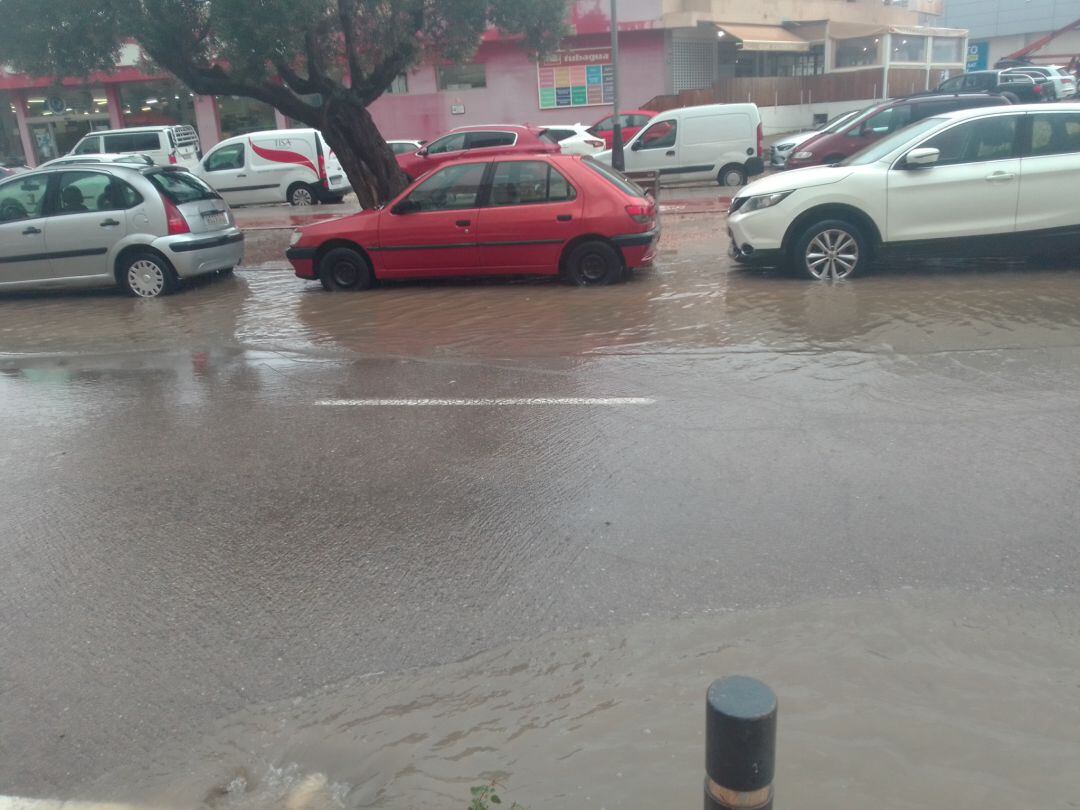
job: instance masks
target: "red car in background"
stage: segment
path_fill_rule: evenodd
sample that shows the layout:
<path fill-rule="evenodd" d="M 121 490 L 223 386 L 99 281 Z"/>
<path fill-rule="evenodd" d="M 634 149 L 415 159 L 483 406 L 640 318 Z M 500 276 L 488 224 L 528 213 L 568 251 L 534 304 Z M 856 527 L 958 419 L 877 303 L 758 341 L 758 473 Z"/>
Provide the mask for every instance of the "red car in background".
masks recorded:
<path fill-rule="evenodd" d="M 464 158 L 493 158 L 500 155 L 522 153 L 558 153 L 562 150 L 554 139 L 546 136 L 543 128 L 513 125 L 461 127 L 430 142 L 416 151 L 397 155 L 398 164 L 411 181 L 447 162 Z"/>
<path fill-rule="evenodd" d="M 625 271 L 652 260 L 659 235 L 656 202 L 613 170 L 587 157 L 556 154 L 504 155 L 496 159 L 464 159 L 444 165 L 412 185 L 388 205 L 296 230 L 286 255 L 299 278 L 319 280 L 327 290 L 368 289 L 376 280 L 509 275 L 560 275 L 579 286 L 609 284 L 622 279 Z"/>
<path fill-rule="evenodd" d="M 632 110 L 621 113 L 621 132 L 624 145 L 653 118 L 659 113 L 654 111 L 644 110 Z M 604 140 L 606 149 L 611 149 L 613 145 L 614 125 L 614 115 L 609 115 L 590 127 L 588 131 L 592 134 Z"/>

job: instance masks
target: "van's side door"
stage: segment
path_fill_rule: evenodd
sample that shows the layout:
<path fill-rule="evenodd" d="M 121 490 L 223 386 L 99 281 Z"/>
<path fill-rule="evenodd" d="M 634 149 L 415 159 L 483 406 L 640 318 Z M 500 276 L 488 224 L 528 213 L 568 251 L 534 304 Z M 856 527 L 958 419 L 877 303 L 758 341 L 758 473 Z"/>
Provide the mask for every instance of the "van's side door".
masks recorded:
<path fill-rule="evenodd" d="M 655 171 L 664 177 L 678 176 L 681 170 L 678 149 L 678 121 L 672 118 L 652 123 L 631 140 L 629 148 L 625 152 L 625 163 L 628 171 Z"/>
<path fill-rule="evenodd" d="M 290 187 L 297 183 L 313 186 L 319 185 L 322 179 L 320 161 L 315 142 L 316 132 L 309 130 L 307 135 L 298 132 L 296 136 L 286 135 L 267 136 L 256 133 L 248 136 L 247 174 L 250 194 L 244 200 L 249 203 L 267 203 L 287 201 Z"/>
<path fill-rule="evenodd" d="M 733 111 L 688 117 L 682 121 L 678 142 L 679 169 L 676 180 L 716 180 L 725 166 L 743 167 L 749 159 L 757 155 L 757 135 L 756 124 L 746 112 Z"/>
<path fill-rule="evenodd" d="M 216 147 L 202 160 L 201 175 L 230 205 L 239 205 L 256 202 L 255 193 L 252 189 L 255 182 L 247 167 L 247 150 L 244 142 L 236 142 Z"/>

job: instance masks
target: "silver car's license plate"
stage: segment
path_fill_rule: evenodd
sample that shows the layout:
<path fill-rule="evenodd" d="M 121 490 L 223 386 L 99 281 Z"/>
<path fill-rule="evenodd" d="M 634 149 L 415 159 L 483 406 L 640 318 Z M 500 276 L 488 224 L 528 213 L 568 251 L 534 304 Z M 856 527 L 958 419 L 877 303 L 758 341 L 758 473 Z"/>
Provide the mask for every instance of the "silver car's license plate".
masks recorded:
<path fill-rule="evenodd" d="M 218 226 L 227 224 L 227 216 L 225 212 L 220 211 L 202 214 L 206 225 L 211 226 Z"/>

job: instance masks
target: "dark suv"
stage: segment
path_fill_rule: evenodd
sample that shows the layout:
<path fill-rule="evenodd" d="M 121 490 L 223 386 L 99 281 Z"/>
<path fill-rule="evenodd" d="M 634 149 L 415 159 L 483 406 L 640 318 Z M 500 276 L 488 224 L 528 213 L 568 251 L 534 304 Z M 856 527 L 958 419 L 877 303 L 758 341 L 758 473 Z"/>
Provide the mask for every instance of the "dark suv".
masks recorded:
<path fill-rule="evenodd" d="M 930 94 L 891 100 L 868 108 L 838 130 L 823 133 L 799 145 L 788 159 L 786 168 L 791 169 L 817 165 L 831 165 L 851 156 L 881 138 L 918 121 L 953 111 L 978 107 L 1006 105 L 1011 102 L 1003 95 L 974 94 L 934 95 Z"/>
<path fill-rule="evenodd" d="M 1003 96 L 1013 103 L 1035 103 L 1047 100 L 1049 96 L 1048 87 L 1052 90 L 1052 84 L 1045 78 L 1041 81 L 1029 75 L 1010 70 L 985 70 L 965 73 L 947 80 L 937 88 L 936 93 L 962 94 L 977 93 L 995 93 Z"/>

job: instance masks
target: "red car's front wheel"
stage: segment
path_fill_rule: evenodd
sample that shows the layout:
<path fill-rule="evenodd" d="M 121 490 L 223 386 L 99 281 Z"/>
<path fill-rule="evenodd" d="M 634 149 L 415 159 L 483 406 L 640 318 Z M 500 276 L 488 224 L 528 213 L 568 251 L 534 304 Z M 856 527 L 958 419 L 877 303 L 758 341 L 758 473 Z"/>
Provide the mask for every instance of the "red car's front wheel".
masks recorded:
<path fill-rule="evenodd" d="M 346 290 L 367 290 L 374 284 L 374 275 L 366 258 L 358 252 L 350 248 L 336 248 L 326 253 L 319 262 L 319 280 L 327 291 Z"/>

